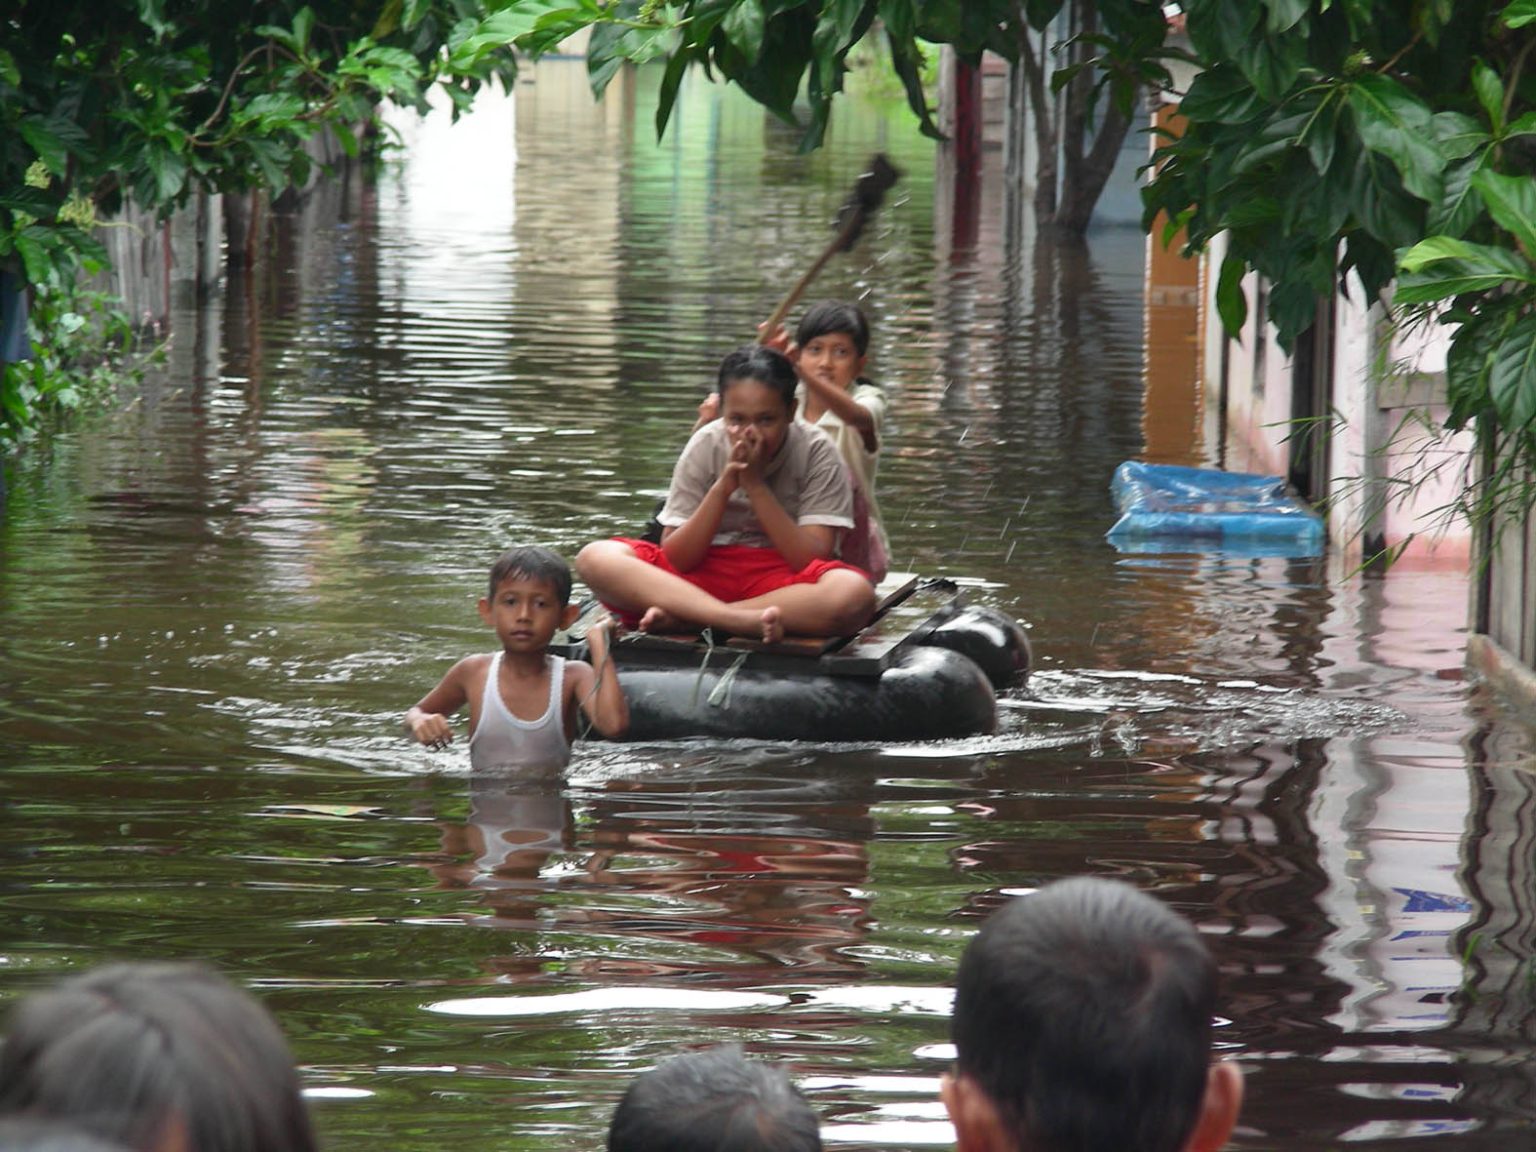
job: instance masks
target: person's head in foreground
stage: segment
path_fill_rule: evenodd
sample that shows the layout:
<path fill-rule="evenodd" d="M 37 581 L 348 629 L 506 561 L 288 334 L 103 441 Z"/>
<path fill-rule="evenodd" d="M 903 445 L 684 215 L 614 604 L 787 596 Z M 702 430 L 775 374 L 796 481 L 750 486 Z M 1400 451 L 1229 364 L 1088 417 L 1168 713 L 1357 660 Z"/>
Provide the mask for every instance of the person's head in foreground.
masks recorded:
<path fill-rule="evenodd" d="M 782 1069 L 772 1064 L 747 1060 L 738 1046 L 728 1045 L 677 1056 L 633 1079 L 611 1119 L 607 1145 L 608 1152 L 822 1152 L 816 1115 Z"/>
<path fill-rule="evenodd" d="M 100 967 L 24 997 L 11 1011 L 0 1055 L 0 1114 L 66 1118 L 102 1137 L 141 1152 L 315 1152 L 316 1142 L 288 1045 L 273 1018 L 259 1002 L 205 965 L 188 963 L 120 963 Z"/>
<path fill-rule="evenodd" d="M 26 1115 L 0 1117 L 0 1152 L 132 1152 L 123 1145 L 104 1139 L 70 1120 Z"/>
<path fill-rule="evenodd" d="M 1216 995 L 1215 964 L 1194 926 L 1157 900 L 1122 882 L 1086 877 L 1061 881 L 1003 905 L 968 945 L 959 967 L 951 1029 L 956 1055 L 955 1071 L 943 1081 L 942 1098 L 955 1129 L 958 1152 L 1213 1152 L 1229 1138 L 1242 1101 L 1242 1078 L 1236 1064 L 1212 1062 L 1212 1021 Z"/>

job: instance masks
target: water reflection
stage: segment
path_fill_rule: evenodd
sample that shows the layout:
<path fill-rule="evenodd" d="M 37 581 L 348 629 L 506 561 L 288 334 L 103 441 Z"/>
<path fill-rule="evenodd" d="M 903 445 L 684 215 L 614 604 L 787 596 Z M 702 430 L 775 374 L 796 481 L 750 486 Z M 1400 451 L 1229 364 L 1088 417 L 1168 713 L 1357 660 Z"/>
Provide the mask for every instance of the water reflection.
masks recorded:
<path fill-rule="evenodd" d="M 746 102 L 690 82 L 667 143 L 651 141 L 657 74 L 641 70 L 594 108 L 579 64 L 551 62 L 459 124 L 408 125 L 412 148 L 369 179 L 330 185 L 272 230 L 275 274 L 236 274 L 222 297 L 180 323 L 170 371 L 130 410 L 22 463 L 0 531 L 0 996 L 108 956 L 208 956 L 262 991 L 292 1033 L 331 1146 L 591 1148 L 628 1076 L 679 1046 L 733 1038 L 793 1062 L 838 1143 L 897 1149 L 947 1141 L 931 1088 L 944 1063 L 948 976 L 968 934 L 998 901 L 1071 871 L 1124 875 L 1165 897 L 1206 931 L 1227 979 L 1220 1042 L 1253 1070 L 1242 1147 L 1317 1146 L 1418 1137 L 1455 1150 L 1500 1141 L 1536 1119 L 1521 1061 L 1530 1055 L 1530 740 L 1459 682 L 1465 589 L 1440 573 L 1366 581 L 1327 562 L 1235 555 L 1121 555 L 1104 543 L 1113 466 L 1142 452 L 1153 338 L 1139 233 L 1108 231 L 1073 249 L 998 223 L 996 189 L 984 189 L 975 240 L 954 248 L 929 144 L 874 94 L 855 100 L 814 157 Z M 894 404 L 882 495 L 899 564 L 964 578 L 972 594 L 1029 619 L 1040 668 L 1028 692 L 1005 697 L 1002 732 L 970 741 L 911 746 L 587 745 L 559 780 L 491 781 L 403 741 L 397 718 L 451 660 L 489 645 L 473 606 L 490 559 L 514 537 L 564 548 L 637 524 L 660 488 L 720 348 L 746 338 L 822 237 L 853 176 L 879 148 L 908 173 L 863 247 L 831 268 L 820 290 L 860 299 L 875 321 L 872 367 Z"/>

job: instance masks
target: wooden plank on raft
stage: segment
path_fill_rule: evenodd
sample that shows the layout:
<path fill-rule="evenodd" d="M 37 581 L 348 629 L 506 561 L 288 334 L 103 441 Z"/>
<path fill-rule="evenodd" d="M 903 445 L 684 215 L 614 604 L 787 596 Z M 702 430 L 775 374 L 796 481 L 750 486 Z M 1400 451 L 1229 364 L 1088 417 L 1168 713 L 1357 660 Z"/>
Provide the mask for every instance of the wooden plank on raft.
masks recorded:
<path fill-rule="evenodd" d="M 705 667 L 725 667 L 735 664 L 744 652 L 749 654 L 748 667 L 790 675 L 823 674 L 876 679 L 886 668 L 894 654 L 912 635 L 916 627 L 884 619 L 890 611 L 910 598 L 920 585 L 917 573 L 890 573 L 877 589 L 877 605 L 869 623 L 857 633 L 843 636 L 788 636 L 770 645 L 746 636 L 730 636 L 711 646 L 699 631 L 668 633 L 626 632 L 617 639 L 613 651 L 618 664 Z M 569 655 L 576 645 L 551 645 L 555 653 Z"/>

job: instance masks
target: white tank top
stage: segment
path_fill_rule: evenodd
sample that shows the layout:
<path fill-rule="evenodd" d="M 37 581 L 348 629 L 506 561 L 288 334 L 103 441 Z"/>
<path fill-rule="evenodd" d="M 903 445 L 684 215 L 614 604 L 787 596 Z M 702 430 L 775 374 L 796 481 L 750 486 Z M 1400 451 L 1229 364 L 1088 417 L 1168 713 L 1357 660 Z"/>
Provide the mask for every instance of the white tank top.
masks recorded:
<path fill-rule="evenodd" d="M 550 692 L 548 705 L 543 715 L 535 721 L 524 721 L 512 714 L 503 701 L 499 689 L 499 672 L 503 654 L 498 651 L 493 655 L 485 683 L 477 726 L 469 742 L 472 770 L 564 767 L 569 762 L 570 746 L 566 737 L 562 707 L 564 658 L 551 655 L 545 657 L 550 676 Z"/>

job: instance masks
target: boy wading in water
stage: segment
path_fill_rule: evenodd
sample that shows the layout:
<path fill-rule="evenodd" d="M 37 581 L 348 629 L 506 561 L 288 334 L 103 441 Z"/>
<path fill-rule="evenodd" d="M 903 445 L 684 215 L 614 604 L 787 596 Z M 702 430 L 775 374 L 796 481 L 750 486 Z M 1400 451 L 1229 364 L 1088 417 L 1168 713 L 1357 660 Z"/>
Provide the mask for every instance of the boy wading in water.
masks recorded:
<path fill-rule="evenodd" d="M 786 634 L 837 635 L 855 631 L 870 619 L 875 601 L 873 585 L 862 570 L 833 559 L 840 532 L 852 527 L 852 492 L 838 450 L 823 433 L 793 419 L 796 382 L 795 366 L 779 352 L 754 344 L 728 354 L 718 371 L 721 417 L 696 430 L 679 458 L 659 521 L 663 527 L 661 545 L 625 537 L 588 544 L 577 557 L 576 569 L 596 594 L 642 630 L 657 631 L 709 627 L 774 643 Z"/>
<path fill-rule="evenodd" d="M 454 739 L 448 719 L 468 702 L 471 764 L 475 770 L 563 767 L 569 760 L 579 712 L 605 737 L 618 738 L 628 727 L 629 713 L 609 651 L 609 621 L 598 621 L 586 634 L 594 665 L 549 654 L 548 648 L 556 631 L 575 622 L 580 607 L 569 603 L 572 577 L 565 560 L 541 547 L 518 547 L 505 552 L 491 568 L 488 597 L 479 601 L 480 618 L 496 632 L 502 648 L 496 653 L 470 656 L 457 662 L 430 693 L 409 710 L 404 723 L 414 740 L 436 751 Z"/>

